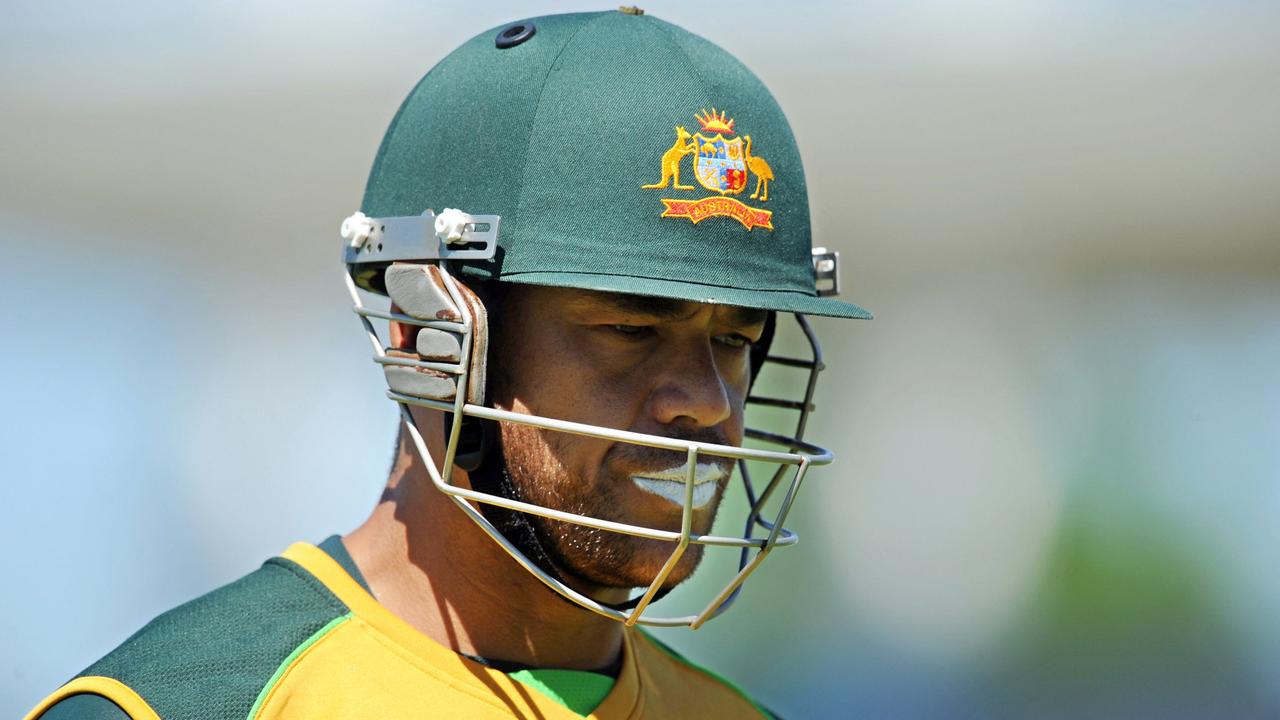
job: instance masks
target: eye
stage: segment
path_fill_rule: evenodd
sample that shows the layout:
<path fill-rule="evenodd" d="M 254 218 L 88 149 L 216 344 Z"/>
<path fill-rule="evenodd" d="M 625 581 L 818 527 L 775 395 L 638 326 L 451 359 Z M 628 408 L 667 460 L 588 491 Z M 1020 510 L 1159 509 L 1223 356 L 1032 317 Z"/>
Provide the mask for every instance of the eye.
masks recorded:
<path fill-rule="evenodd" d="M 612 324 L 606 327 L 619 334 L 631 337 L 637 337 L 641 336 L 650 329 L 647 326 L 623 324 Z"/>
<path fill-rule="evenodd" d="M 752 339 L 740 334 L 725 334 L 716 336 L 715 340 L 721 344 L 734 349 L 740 349 L 750 347 L 753 343 Z"/>

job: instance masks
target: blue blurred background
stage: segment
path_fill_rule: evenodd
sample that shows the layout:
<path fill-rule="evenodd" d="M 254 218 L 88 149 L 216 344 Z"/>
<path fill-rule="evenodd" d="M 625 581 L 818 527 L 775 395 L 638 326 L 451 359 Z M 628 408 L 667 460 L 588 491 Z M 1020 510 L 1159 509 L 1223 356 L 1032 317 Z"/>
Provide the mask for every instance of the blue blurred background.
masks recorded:
<path fill-rule="evenodd" d="M 811 476 L 793 518 L 805 542 L 764 565 L 737 609 L 698 632 L 665 636 L 789 717 L 966 718 L 1244 718 L 1280 716 L 1280 82 L 1280 5 L 1240 0 L 1181 2 L 871 0 L 851 3 L 646 3 L 646 10 L 719 42 L 757 71 L 789 112 L 807 165 L 818 243 L 842 250 L 846 296 L 877 311 L 874 323 L 819 322 L 830 366 L 809 436 L 836 449 L 838 464 Z M 397 421 L 340 284 L 338 222 L 357 207 L 376 146 L 399 102 L 426 69 L 472 34 L 520 16 L 597 7 L 541 3 L 261 2 L 77 3 L 9 0 L 0 11 L 0 275 L 10 298 L 0 326 L 0 538 L 7 549 L 0 600 L 0 715 L 14 717 L 159 612 L 246 572 L 291 542 L 353 529 L 377 500 Z"/>

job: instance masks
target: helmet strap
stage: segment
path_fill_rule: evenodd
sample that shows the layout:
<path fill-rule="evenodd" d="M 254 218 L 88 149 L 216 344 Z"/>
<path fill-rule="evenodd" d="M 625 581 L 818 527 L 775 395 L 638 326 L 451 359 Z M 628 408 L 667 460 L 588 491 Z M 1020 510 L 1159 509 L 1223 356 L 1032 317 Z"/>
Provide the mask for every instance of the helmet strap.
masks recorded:
<path fill-rule="evenodd" d="M 490 437 L 495 435 L 497 428 L 489 426 L 496 424 L 491 421 L 464 415 L 459 431 L 459 436 L 454 458 L 454 465 L 470 474 L 474 473 L 482 466 L 490 445 Z M 452 424 L 452 413 L 445 413 L 443 428 L 445 444 L 447 445 Z"/>

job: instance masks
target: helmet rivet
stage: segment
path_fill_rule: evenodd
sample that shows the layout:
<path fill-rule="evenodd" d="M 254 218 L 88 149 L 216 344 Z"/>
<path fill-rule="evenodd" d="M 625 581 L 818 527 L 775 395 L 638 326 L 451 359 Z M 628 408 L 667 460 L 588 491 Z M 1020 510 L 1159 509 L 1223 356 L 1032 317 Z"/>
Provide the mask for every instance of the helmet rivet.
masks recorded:
<path fill-rule="evenodd" d="M 523 43 L 532 37 L 536 32 L 536 26 L 531 22 L 523 22 L 510 25 L 499 32 L 495 38 L 495 46 L 499 49 L 506 49 L 514 47 Z"/>

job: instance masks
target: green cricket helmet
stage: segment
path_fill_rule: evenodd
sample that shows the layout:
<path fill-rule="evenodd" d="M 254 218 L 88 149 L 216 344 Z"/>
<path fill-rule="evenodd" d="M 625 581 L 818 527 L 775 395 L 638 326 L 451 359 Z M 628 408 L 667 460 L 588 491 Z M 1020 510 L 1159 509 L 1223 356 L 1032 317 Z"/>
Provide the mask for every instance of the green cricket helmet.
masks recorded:
<path fill-rule="evenodd" d="M 731 604 L 747 575 L 776 547 L 794 544 L 797 537 L 781 525 L 809 465 L 830 463 L 832 454 L 801 439 L 822 361 L 820 348 L 805 314 L 870 319 L 867 310 L 831 297 L 838 288 L 838 254 L 813 247 L 803 166 L 788 124 L 772 95 L 754 75 L 721 47 L 632 7 L 618 11 L 556 15 L 524 20 L 479 34 L 440 61 L 415 87 L 392 120 L 374 162 L 360 210 L 342 223 L 349 289 L 413 441 L 436 485 L 520 563 L 556 592 L 590 610 L 631 624 L 699 626 Z M 486 307 L 468 287 L 469 281 L 494 281 L 617 292 L 794 313 L 811 346 L 809 358 L 758 357 L 809 371 L 799 400 L 750 397 L 749 401 L 797 411 L 795 430 L 786 436 L 747 428 L 748 437 L 779 448 L 771 450 L 707 444 L 503 411 L 485 405 Z M 672 532 L 579 515 L 453 484 L 454 467 L 468 468 L 459 439 L 467 418 L 513 423 L 684 452 L 687 456 L 683 531 Z M 574 590 L 552 571 L 534 562 L 488 520 L 477 503 L 611 531 L 673 541 L 676 550 L 656 579 L 627 607 L 606 606 Z M 690 543 L 741 549 L 740 570 L 699 614 L 658 618 L 647 610 Z M 750 509 L 742 536 L 698 536 L 690 530 L 699 455 L 736 459 Z M 408 409 L 412 404 L 452 413 L 443 473 L 438 471 Z M 385 349 L 369 318 L 395 320 L 420 327 L 413 349 Z M 365 307 L 357 288 L 389 296 L 399 313 Z M 747 461 L 771 465 L 761 488 L 752 485 Z M 761 515 L 769 498 L 782 498 L 777 514 Z"/>

